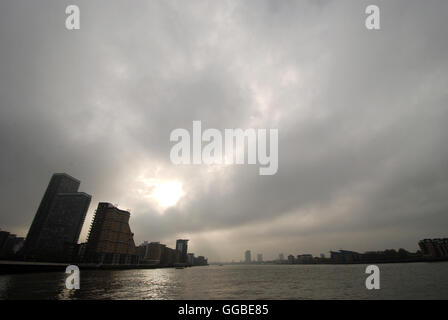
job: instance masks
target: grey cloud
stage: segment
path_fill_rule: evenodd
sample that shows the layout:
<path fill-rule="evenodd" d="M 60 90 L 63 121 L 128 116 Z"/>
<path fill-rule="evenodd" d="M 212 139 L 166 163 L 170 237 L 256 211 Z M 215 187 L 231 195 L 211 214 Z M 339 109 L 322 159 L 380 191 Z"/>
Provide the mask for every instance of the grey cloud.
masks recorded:
<path fill-rule="evenodd" d="M 262 251 L 267 259 L 281 252 L 302 250 L 317 254 L 341 246 L 359 251 L 397 245 L 414 251 L 420 237 L 445 236 L 448 178 L 445 172 L 448 158 L 446 143 L 447 97 L 447 44 L 445 20 L 448 5 L 442 1 L 406 1 L 380 2 L 382 31 L 370 32 L 364 28 L 364 9 L 371 1 L 223 1 L 215 3 L 204 1 L 95 2 L 79 1 L 82 16 L 81 31 L 69 32 L 64 29 L 64 3 L 52 1 L 20 1 L 0 3 L 0 140 L 1 144 L 0 177 L 2 200 L 1 228 L 25 235 L 52 172 L 65 171 L 82 180 L 81 189 L 93 195 L 89 219 L 98 201 L 111 201 L 132 210 L 131 225 L 138 241 L 144 240 L 174 242 L 175 236 L 188 235 L 194 251 L 214 259 L 238 259 L 246 248 Z M 190 129 L 193 120 L 200 120 L 207 128 L 268 127 L 279 128 L 279 172 L 273 177 L 260 177 L 255 166 L 226 167 L 209 172 L 207 166 L 173 166 L 169 160 L 171 130 L 181 127 Z M 139 175 L 156 178 L 181 180 L 185 194 L 177 205 L 163 212 L 136 192 Z"/>

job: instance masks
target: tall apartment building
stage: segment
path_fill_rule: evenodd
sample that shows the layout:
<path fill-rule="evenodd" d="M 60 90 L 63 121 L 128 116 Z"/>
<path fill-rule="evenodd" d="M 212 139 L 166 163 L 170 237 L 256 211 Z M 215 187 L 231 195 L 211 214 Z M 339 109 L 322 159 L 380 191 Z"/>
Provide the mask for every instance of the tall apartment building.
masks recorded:
<path fill-rule="evenodd" d="M 52 177 L 42 199 L 28 233 L 24 246 L 23 252 L 26 259 L 42 261 L 71 261 L 73 250 L 77 243 L 92 196 L 82 192 L 78 192 L 80 181 L 72 177 L 65 173 L 56 173 Z"/>
<path fill-rule="evenodd" d="M 251 252 L 250 250 L 246 250 L 245 255 L 245 263 L 251 263 L 252 259 L 251 261 Z"/>
<path fill-rule="evenodd" d="M 188 251 L 188 241 L 190 240 L 184 239 L 180 239 L 176 240 L 176 249 L 179 253 L 179 263 L 187 263 L 188 261 L 187 253 Z"/>
<path fill-rule="evenodd" d="M 106 264 L 138 264 L 138 257 L 132 233 L 129 225 L 130 213 L 127 211 L 121 210 L 109 203 L 101 202 L 96 210 L 94 219 L 90 229 L 87 243 L 85 256 L 87 262 Z"/>

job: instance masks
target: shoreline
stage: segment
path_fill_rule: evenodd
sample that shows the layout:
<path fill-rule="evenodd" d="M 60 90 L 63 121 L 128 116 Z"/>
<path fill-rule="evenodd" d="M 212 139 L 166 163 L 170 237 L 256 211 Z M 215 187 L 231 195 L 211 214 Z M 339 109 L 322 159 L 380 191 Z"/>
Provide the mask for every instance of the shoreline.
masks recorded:
<path fill-rule="evenodd" d="M 71 263 L 36 262 L 3 260 L 0 260 L 0 275 L 32 273 L 53 272 L 65 272 L 67 266 L 72 265 L 78 266 L 80 270 L 120 270 L 145 269 L 180 268 L 176 265 L 163 266 L 157 265 L 112 265 L 104 264 L 100 265 L 96 264 L 86 264 L 73 262 Z M 183 268 L 194 267 L 203 265 L 186 265 L 181 267 Z"/>

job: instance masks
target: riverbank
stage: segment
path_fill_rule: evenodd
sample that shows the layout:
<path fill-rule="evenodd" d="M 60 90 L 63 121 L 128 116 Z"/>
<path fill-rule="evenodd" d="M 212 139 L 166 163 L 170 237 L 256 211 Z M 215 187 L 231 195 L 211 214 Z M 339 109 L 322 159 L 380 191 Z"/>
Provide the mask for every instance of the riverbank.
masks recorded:
<path fill-rule="evenodd" d="M 150 265 L 119 265 L 101 264 L 69 263 L 36 262 L 18 261 L 14 261 L 0 260 L 0 274 L 34 273 L 47 272 L 65 272 L 67 266 L 71 264 L 75 264 L 82 270 L 117 270 L 140 269 L 178 268 L 180 266 L 174 265 L 170 266 Z M 195 266 L 186 265 L 182 267 L 193 267 Z"/>

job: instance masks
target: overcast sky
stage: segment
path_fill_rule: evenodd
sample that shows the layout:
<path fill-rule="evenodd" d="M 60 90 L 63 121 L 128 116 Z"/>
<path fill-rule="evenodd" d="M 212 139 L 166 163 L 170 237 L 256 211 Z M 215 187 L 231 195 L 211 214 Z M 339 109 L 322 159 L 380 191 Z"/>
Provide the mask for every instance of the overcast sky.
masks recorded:
<path fill-rule="evenodd" d="M 447 1 L 266 1 L 55 1 L 0 1 L 0 175 L 1 201 L 0 228 L 25 236 L 50 178 L 54 172 L 65 172 L 81 180 L 80 190 L 92 195 L 92 201 L 80 240 L 84 241 L 98 201 L 107 201 L 131 212 L 130 223 L 137 245 L 144 241 L 160 241 L 174 248 L 176 237 L 190 238 L 190 251 L 213 260 L 242 260 L 246 248 L 271 260 L 280 254 L 323 253 L 341 248 L 360 251 L 404 248 L 415 252 L 419 238 L 448 236 L 448 72 Z M 192 120 L 201 120 L 203 128 L 279 128 L 279 169 L 275 176 L 260 176 L 256 165 L 222 166 L 192 165 L 174 166 L 170 160 L 170 132 L 177 128 L 192 129 Z M 365 28 L 365 9 L 368 4 L 379 4 L 381 11 L 381 31 L 370 31 Z M 65 6 L 78 4 L 81 11 L 81 30 L 65 30 Z M 165 206 L 157 197 L 166 185 L 182 189 L 182 195 L 173 206 Z"/>

